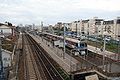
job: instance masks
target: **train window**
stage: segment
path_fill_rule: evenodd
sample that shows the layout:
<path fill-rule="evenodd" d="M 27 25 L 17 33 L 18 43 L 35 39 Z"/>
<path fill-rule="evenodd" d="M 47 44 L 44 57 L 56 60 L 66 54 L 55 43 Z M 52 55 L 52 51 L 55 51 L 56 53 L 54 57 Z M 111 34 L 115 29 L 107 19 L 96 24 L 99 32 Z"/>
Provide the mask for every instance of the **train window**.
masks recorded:
<path fill-rule="evenodd" d="M 87 43 L 84 43 L 85 47 L 87 47 Z"/>
<path fill-rule="evenodd" d="M 76 47 L 80 47 L 79 46 L 76 42 L 75 45 Z"/>
<path fill-rule="evenodd" d="M 84 47 L 84 43 L 80 43 L 80 47 L 83 48 Z"/>
<path fill-rule="evenodd" d="M 81 43 L 77 46 L 82 48 L 84 47 L 87 47 L 87 43 Z"/>

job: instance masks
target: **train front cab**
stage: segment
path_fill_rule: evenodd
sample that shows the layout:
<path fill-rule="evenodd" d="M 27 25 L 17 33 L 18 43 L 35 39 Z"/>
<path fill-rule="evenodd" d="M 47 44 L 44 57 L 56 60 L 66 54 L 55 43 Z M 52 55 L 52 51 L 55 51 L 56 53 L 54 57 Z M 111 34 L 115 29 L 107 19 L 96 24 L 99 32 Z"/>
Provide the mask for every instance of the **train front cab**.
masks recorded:
<path fill-rule="evenodd" d="M 76 44 L 76 49 L 77 49 L 76 53 L 77 55 L 79 51 L 79 55 L 83 56 L 88 54 L 87 51 L 87 43 L 83 42 L 79 42 L 81 43 Z"/>

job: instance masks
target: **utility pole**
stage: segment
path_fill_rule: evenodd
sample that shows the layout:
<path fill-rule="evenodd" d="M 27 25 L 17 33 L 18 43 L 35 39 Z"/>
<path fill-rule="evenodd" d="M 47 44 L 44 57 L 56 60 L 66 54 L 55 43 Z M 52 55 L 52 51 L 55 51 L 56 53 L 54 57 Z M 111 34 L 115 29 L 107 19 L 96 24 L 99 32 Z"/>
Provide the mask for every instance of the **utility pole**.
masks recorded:
<path fill-rule="evenodd" d="M 64 32 L 63 39 L 64 37 L 63 45 L 64 49 L 63 54 L 63 59 L 65 59 L 65 49 L 66 51 L 65 46 L 65 36 L 66 28 L 65 24 L 63 24 L 64 28 Z"/>

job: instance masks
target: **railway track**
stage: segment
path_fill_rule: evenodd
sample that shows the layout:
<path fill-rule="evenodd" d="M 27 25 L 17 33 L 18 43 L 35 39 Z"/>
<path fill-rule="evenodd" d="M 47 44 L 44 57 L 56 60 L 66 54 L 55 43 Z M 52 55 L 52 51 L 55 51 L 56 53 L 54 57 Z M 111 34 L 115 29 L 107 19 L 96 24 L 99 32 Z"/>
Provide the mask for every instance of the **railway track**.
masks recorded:
<path fill-rule="evenodd" d="M 46 52 L 37 42 L 34 42 L 36 41 L 32 39 L 32 37 L 27 34 L 25 34 L 24 38 L 26 42 L 25 41 L 25 45 L 29 46 L 27 48 L 28 51 L 30 51 L 29 54 L 30 52 L 29 56 L 30 54 L 29 58 L 31 59 L 30 61 L 26 61 L 27 66 L 26 64 L 25 68 L 26 67 L 26 76 L 27 78 L 25 79 L 30 80 L 32 79 L 37 80 L 64 80 L 60 74 L 58 72 L 53 64 L 56 64 L 53 60 Z M 31 68 L 33 70 L 29 71 L 31 69 L 27 68 L 28 64 L 29 65 L 30 68 L 30 66 L 29 64 L 31 64 L 32 67 Z M 30 75 L 35 75 L 31 77 Z M 31 52 L 33 53 L 30 53 Z M 31 74 L 32 73 L 34 74 Z"/>
<path fill-rule="evenodd" d="M 96 53 L 90 52 L 89 50 L 88 55 L 85 56 L 85 58 L 86 60 L 92 63 L 97 66 L 103 65 L 103 56 Z M 120 65 L 120 63 L 116 62 L 116 61 L 109 58 L 110 57 L 105 56 L 105 64 L 112 63 L 116 63 L 114 64 Z M 75 58 L 79 61 L 81 60 L 78 58 L 81 58 L 79 57 L 84 58 L 84 56 L 72 56 Z M 68 49 L 66 49 L 66 54 L 67 52 L 70 56 L 71 51 Z"/>
<path fill-rule="evenodd" d="M 24 33 L 23 38 L 23 44 L 24 42 L 23 46 L 24 44 L 23 50 L 24 48 L 24 79 L 27 80 L 41 80 L 41 76 L 38 70 L 37 63 L 36 65 L 35 58 L 33 56 L 33 52 L 31 50 L 29 45 L 25 45 L 30 43 L 28 42 L 26 37 Z"/>

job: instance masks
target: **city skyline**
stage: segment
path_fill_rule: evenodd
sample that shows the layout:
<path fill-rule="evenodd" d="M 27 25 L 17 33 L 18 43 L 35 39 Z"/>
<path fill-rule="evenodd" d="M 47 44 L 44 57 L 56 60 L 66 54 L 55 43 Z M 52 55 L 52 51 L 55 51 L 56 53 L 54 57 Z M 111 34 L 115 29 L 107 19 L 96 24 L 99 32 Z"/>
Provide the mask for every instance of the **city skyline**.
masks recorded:
<path fill-rule="evenodd" d="M 22 23 L 23 24 L 30 24 L 34 23 L 36 24 L 40 24 L 41 21 L 43 21 L 45 25 L 51 24 L 55 24 L 57 22 L 70 22 L 75 20 L 84 19 L 89 19 L 95 17 L 97 17 L 105 19 L 115 19 L 115 18 L 120 16 L 120 4 L 119 6 L 120 1 L 118 0 L 84 0 L 71 0 L 73 1 L 65 0 L 60 0 L 62 1 L 54 0 L 20 0 L 13 0 L 15 1 L 9 0 L 3 0 L 5 1 L 0 0 L 1 1 L 0 6 L 0 22 L 3 22 L 8 21 L 14 24 L 18 24 Z"/>

